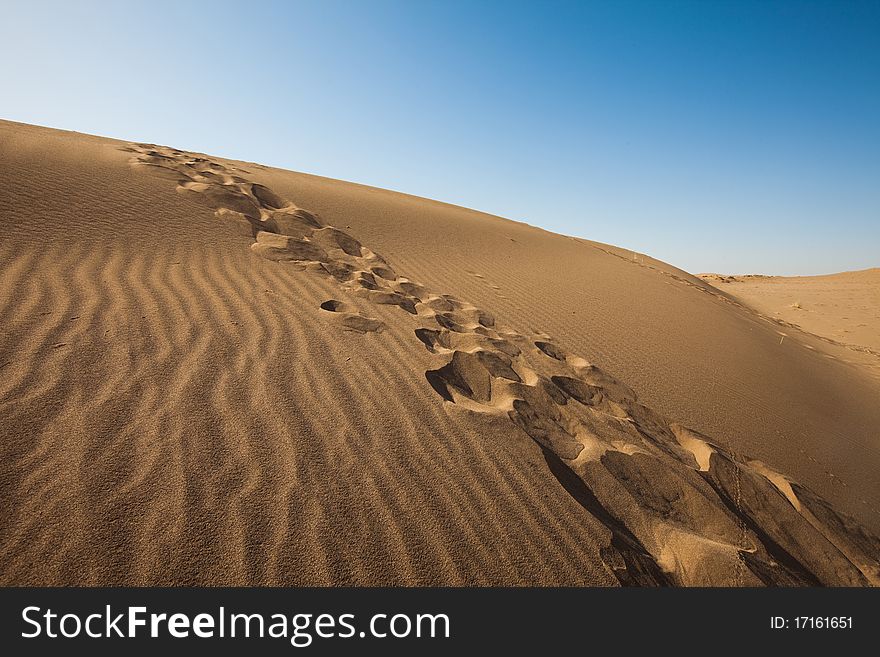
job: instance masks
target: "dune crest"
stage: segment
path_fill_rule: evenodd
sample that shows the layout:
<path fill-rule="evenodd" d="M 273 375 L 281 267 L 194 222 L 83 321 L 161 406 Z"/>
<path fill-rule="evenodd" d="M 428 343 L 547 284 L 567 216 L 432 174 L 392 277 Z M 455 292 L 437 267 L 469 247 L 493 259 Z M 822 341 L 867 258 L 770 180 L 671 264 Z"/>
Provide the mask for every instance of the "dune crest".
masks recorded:
<path fill-rule="evenodd" d="M 263 257 L 335 281 L 340 296 L 361 299 L 377 306 L 395 306 L 411 318 L 413 340 L 419 341 L 437 363 L 423 375 L 443 404 L 486 416 L 503 431 L 522 430 L 541 447 L 548 471 L 584 510 L 608 529 L 612 541 L 601 549 L 602 562 L 622 585 L 880 585 L 880 542 L 851 519 L 836 512 L 818 496 L 762 464 L 755 463 L 641 404 L 633 390 L 584 359 L 567 353 L 546 334 L 526 335 L 503 327 L 492 314 L 451 295 L 433 293 L 428 287 L 397 274 L 386 260 L 341 229 L 324 224 L 319 217 L 246 177 L 245 172 L 201 156 L 149 144 L 129 145 L 133 166 L 148 167 L 177 183 L 177 191 L 214 209 L 217 217 L 253 234 L 252 250 Z M 359 314 L 350 303 L 331 297 L 320 308 L 341 321 L 339 326 L 362 333 L 381 331 L 382 321 Z"/>

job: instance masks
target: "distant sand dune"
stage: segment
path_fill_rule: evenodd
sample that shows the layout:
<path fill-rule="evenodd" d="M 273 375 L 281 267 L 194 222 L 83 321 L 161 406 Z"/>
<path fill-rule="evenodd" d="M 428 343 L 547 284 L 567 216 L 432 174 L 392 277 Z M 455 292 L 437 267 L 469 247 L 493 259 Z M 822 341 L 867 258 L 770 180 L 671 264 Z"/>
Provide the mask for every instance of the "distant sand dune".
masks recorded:
<path fill-rule="evenodd" d="M 880 377 L 880 267 L 866 270 L 819 276 L 790 277 L 749 275 L 743 276 L 725 276 L 705 273 L 701 278 L 765 317 L 783 326 L 808 332 L 833 345 L 846 348 L 850 353 L 840 352 L 840 357 L 865 368 L 871 375 Z"/>
<path fill-rule="evenodd" d="M 326 221 L 346 213 L 301 208 L 263 169 L 151 144 L 128 145 L 3 123 L 4 144 L 17 172 L 1 199 L 9 237 L 0 247 L 4 341 L 0 353 L 0 408 L 4 429 L 0 486 L 5 500 L 0 544 L 5 584 L 324 584 L 877 585 L 880 545 L 864 523 L 839 512 L 799 480 L 812 471 L 781 473 L 764 452 L 756 462 L 731 444 L 670 421 L 626 385 L 567 346 L 578 337 L 554 298 L 568 289 L 565 278 L 552 290 L 528 288 L 546 276 L 504 277 L 505 253 L 470 259 L 470 270 L 453 262 L 459 246 L 444 249 L 454 281 L 438 269 L 409 271 L 406 257 L 383 257 L 368 237 L 389 234 L 379 222 L 355 236 L 346 224 Z M 750 315 L 710 293 L 705 283 L 655 261 L 641 261 L 635 279 L 669 287 L 667 302 L 674 308 L 681 296 L 731 325 L 752 327 Z M 495 220 L 476 226 L 513 244 L 551 252 L 560 239 L 583 254 L 601 248 Z M 585 272 L 603 280 L 610 265 L 626 282 L 634 265 L 604 245 L 602 266 Z M 521 313 L 530 309 L 529 320 L 555 325 L 565 339 L 522 328 Z M 873 482 L 868 478 L 840 496 L 856 509 Z M 799 350 L 800 367 L 838 367 L 808 350 Z M 491 302 L 492 309 L 448 292 L 449 281 Z M 707 391 L 699 408 L 730 404 L 724 392 Z M 849 390 L 870 395 L 876 389 L 854 374 Z M 875 452 L 836 454 L 834 458 L 873 461 Z M 657 353 L 648 366 L 664 369 L 672 353 Z M 769 423 L 779 418 L 758 405 L 751 412 Z M 831 369 L 825 395 L 846 376 Z M 645 330 L 634 315 L 629 340 Z"/>

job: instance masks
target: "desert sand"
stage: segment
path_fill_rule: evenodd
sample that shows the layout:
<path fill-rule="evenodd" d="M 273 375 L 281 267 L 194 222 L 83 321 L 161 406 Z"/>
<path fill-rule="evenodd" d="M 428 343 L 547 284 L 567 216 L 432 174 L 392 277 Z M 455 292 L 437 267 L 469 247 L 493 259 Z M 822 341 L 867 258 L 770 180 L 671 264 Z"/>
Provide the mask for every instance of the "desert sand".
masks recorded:
<path fill-rule="evenodd" d="M 723 585 L 876 585 L 880 580 L 880 381 L 847 357 L 852 349 L 779 322 L 711 284 L 650 257 L 405 194 L 149 144 L 137 144 L 0 121 L 0 450 L 0 583 L 7 585 Z"/>
<path fill-rule="evenodd" d="M 782 276 L 750 275 L 739 276 L 711 274 L 701 274 L 700 278 L 766 317 L 774 320 L 782 326 L 799 329 L 821 338 L 831 344 L 847 348 L 850 353 L 841 352 L 844 360 L 865 367 L 870 374 L 880 377 L 880 267 L 866 270 L 845 272 L 828 275 L 786 277 Z"/>

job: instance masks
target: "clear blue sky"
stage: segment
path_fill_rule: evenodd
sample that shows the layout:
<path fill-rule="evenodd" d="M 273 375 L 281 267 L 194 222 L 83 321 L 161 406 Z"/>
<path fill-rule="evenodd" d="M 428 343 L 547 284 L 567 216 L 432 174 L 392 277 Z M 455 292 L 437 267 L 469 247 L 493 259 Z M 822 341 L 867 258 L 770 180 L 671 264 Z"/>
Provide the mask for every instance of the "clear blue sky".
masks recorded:
<path fill-rule="evenodd" d="M 32 1 L 4 3 L 0 25 L 0 117 L 126 139 L 156 142 L 379 186 L 471 207 L 570 234 L 639 250 L 695 272 L 808 274 L 880 266 L 880 2 L 630 2 L 532 3 L 498 2 L 234 2 L 48 3 Z"/>

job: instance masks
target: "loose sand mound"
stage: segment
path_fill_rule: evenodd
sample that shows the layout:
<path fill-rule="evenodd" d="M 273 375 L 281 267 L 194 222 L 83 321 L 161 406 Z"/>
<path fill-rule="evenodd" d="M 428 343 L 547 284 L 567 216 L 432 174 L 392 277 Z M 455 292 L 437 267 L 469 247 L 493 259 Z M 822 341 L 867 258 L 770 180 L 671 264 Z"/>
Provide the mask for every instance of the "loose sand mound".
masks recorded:
<path fill-rule="evenodd" d="M 632 584 L 715 585 L 804 584 L 863 585 L 880 581 L 872 504 L 878 502 L 877 384 L 798 336 L 779 345 L 777 327 L 696 278 L 646 257 L 413 197 L 145 144 L 130 144 L 7 123 L 0 126 L 4 179 L 0 188 L 3 342 L 0 348 L 3 518 L 0 550 L 5 584 Z"/>

